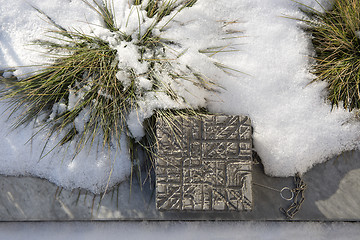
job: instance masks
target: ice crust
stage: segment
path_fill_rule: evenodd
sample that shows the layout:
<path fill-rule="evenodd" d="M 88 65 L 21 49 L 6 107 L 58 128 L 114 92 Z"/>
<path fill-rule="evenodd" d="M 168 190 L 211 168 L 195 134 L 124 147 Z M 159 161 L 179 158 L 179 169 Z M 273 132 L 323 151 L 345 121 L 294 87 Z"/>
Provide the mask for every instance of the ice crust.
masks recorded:
<path fill-rule="evenodd" d="M 290 176 L 298 172 L 303 173 L 314 165 L 344 151 L 358 148 L 360 124 L 354 120 L 353 114 L 341 109 L 332 109 L 326 98 L 326 83 L 310 83 L 314 77 L 309 72 L 309 56 L 313 54 L 308 36 L 302 30 L 299 23 L 283 16 L 302 17 L 298 4 L 289 0 L 199 0 L 194 6 L 181 12 L 160 32 L 153 32 L 181 44 L 165 54 L 170 57 L 183 52 L 177 60 L 179 70 L 186 64 L 224 87 L 219 93 L 210 95 L 195 88 L 189 82 L 185 87 L 175 82 L 168 81 L 179 94 L 188 100 L 187 104 L 194 106 L 208 106 L 212 111 L 230 114 L 243 114 L 251 117 L 254 130 L 254 145 L 264 164 L 266 173 L 275 176 Z M 103 149 L 86 147 L 76 158 L 72 160 L 73 143 L 39 160 L 46 137 L 42 132 L 26 143 L 37 130 L 35 123 L 10 132 L 11 122 L 4 113 L 0 119 L 1 132 L 0 141 L 0 173 L 10 175 L 33 175 L 45 178 L 61 186 L 68 188 L 84 188 L 97 193 L 114 184 L 125 179 L 130 174 L 130 163 L 125 141 L 122 140 L 122 149 L 112 149 L 110 153 Z M 28 44 L 44 35 L 49 25 L 31 5 L 35 6 L 48 14 L 51 18 L 65 27 L 79 29 L 86 33 L 95 34 L 112 41 L 111 34 L 98 27 L 102 23 L 97 15 L 80 0 L 15 0 L 10 4 L 4 0 L 0 0 L 0 69 L 28 65 L 40 64 L 48 61 L 41 53 L 42 49 Z M 144 134 L 141 123 L 144 118 L 151 116 L 155 108 L 178 108 L 180 103 L 175 103 L 164 93 L 147 92 L 139 102 L 140 110 L 130 113 L 128 122 L 133 134 L 140 137 Z M 136 14 L 131 14 L 129 18 L 128 0 L 115 0 L 117 24 L 128 34 L 135 32 L 138 22 Z M 134 45 L 126 47 L 127 51 L 119 57 L 120 63 L 119 67 L 130 66 L 139 70 L 139 74 L 147 69 L 147 65 L 136 62 L 136 49 Z M 217 53 L 210 57 L 199 53 L 200 49 L 223 46 L 229 52 Z M 315 0 L 301 0 L 300 2 L 322 11 Z M 14 73 L 20 77 L 37 68 L 20 68 Z M 137 83 L 146 90 L 151 89 L 151 83 L 144 78 Z M 54 147 L 59 138 L 54 137 L 47 145 L 47 149 Z M 227 66 L 226 72 L 215 66 L 215 60 Z M 63 111 L 67 106 L 59 104 L 52 111 Z M 0 105 L 0 110 L 6 112 L 7 105 L 3 101 Z M 120 50 L 125 47 L 113 41 L 112 45 Z M 325 0 L 320 2 L 327 8 L 331 6 Z M 74 105 L 79 96 L 71 95 Z M 165 24 L 171 16 L 162 20 Z M 143 17 L 147 25 L 151 21 Z M 80 122 L 76 127 L 81 130 Z M 123 28 L 127 20 L 127 27 Z"/>

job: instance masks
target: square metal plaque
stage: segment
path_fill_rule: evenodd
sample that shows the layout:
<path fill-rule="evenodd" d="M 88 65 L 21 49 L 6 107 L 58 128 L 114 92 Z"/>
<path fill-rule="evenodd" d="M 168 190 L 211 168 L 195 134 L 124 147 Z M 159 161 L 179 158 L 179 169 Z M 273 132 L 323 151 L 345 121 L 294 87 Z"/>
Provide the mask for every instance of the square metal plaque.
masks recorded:
<path fill-rule="evenodd" d="M 161 118 L 157 120 L 156 130 L 158 141 L 158 155 L 156 161 L 156 204 L 158 210 L 189 210 L 222 211 L 226 210 L 239 211 L 252 209 L 252 139 L 251 122 L 249 118 L 244 116 L 214 116 L 210 115 L 201 117 L 176 117 L 172 124 Z"/>

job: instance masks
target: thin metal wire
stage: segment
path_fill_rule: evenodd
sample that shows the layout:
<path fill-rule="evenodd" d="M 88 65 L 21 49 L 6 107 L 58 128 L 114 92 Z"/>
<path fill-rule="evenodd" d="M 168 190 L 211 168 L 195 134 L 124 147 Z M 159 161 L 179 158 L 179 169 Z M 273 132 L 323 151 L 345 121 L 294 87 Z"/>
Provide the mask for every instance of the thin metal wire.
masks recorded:
<path fill-rule="evenodd" d="M 285 200 L 290 201 L 294 198 L 294 194 L 293 189 L 290 188 L 286 186 L 281 189 L 281 190 L 273 188 L 269 186 L 264 185 L 254 182 L 253 183 L 253 184 L 273 191 L 279 192 L 281 198 Z M 291 196 L 290 197 L 286 197 L 285 198 L 284 193 L 286 190 L 290 192 L 291 194 Z"/>
<path fill-rule="evenodd" d="M 281 190 L 280 190 L 267 186 L 257 183 L 253 182 L 253 184 L 261 187 L 266 188 L 270 190 L 276 191 L 280 193 L 281 193 Z"/>

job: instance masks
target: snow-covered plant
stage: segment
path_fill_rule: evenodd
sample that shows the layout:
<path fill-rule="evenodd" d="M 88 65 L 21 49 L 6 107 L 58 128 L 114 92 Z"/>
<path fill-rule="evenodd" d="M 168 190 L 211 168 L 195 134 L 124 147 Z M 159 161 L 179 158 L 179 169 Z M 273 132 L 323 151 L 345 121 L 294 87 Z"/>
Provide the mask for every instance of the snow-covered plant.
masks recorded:
<path fill-rule="evenodd" d="M 328 84 L 328 98 L 334 106 L 343 105 L 344 108 L 351 110 L 360 108 L 360 40 L 359 36 L 360 24 L 360 0 L 335 0 L 332 10 L 327 10 L 324 8 L 322 12 L 309 8 L 304 10 L 308 17 L 307 19 L 303 20 L 307 25 L 307 30 L 312 36 L 312 42 L 316 53 L 315 58 L 315 64 L 313 68 L 313 72 L 316 76 L 315 81 L 326 81 Z"/>
<path fill-rule="evenodd" d="M 43 129 L 50 129 L 49 139 L 53 135 L 60 136 L 58 147 L 69 141 L 76 141 L 76 154 L 80 152 L 86 144 L 94 144 L 97 135 L 102 135 L 102 148 L 120 147 L 120 136 L 126 135 L 130 142 L 130 153 L 134 150 L 134 144 L 146 133 L 140 124 L 155 113 L 164 115 L 171 119 L 171 114 L 198 114 L 206 105 L 206 95 L 216 87 L 211 80 L 191 66 L 177 61 L 187 50 L 182 48 L 176 40 L 163 38 L 162 35 L 179 13 L 194 5 L 197 0 L 135 0 L 123 1 L 127 8 L 120 24 L 114 13 L 115 6 L 114 2 L 106 1 L 100 2 L 96 1 L 90 2 L 83 0 L 93 10 L 103 18 L 104 27 L 94 26 L 93 32 L 86 34 L 78 30 L 66 29 L 54 21 L 39 9 L 36 9 L 51 22 L 55 29 L 51 31 L 52 38 L 46 40 L 42 39 L 35 42 L 47 49 L 53 61 L 34 74 L 18 81 L 6 81 L 8 87 L 1 92 L 2 99 L 9 99 L 13 113 L 20 113 L 14 126 L 16 127 L 27 123 L 41 116 Z M 217 47 L 196 52 L 207 58 L 211 59 L 206 53 L 212 56 L 225 47 Z M 153 124 L 145 124 L 149 126 L 147 133 L 152 133 Z M 217 66 L 224 67 L 214 60 L 210 60 Z M 152 141 L 145 141 L 144 146 Z"/>

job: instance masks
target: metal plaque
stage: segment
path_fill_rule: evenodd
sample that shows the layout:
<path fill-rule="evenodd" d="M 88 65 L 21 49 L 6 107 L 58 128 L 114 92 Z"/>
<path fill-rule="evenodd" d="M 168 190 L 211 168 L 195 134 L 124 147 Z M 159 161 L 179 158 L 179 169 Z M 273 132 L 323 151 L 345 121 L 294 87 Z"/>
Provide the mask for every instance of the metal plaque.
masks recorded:
<path fill-rule="evenodd" d="M 252 178 L 252 137 L 251 122 L 249 118 L 244 116 L 214 116 L 210 115 L 199 117 L 183 117 L 178 116 L 170 122 L 161 118 L 157 120 L 156 130 L 158 141 L 158 155 L 156 161 L 156 202 L 158 210 L 203 210 L 207 211 L 230 210 L 252 210 L 252 190 L 251 186 Z"/>

